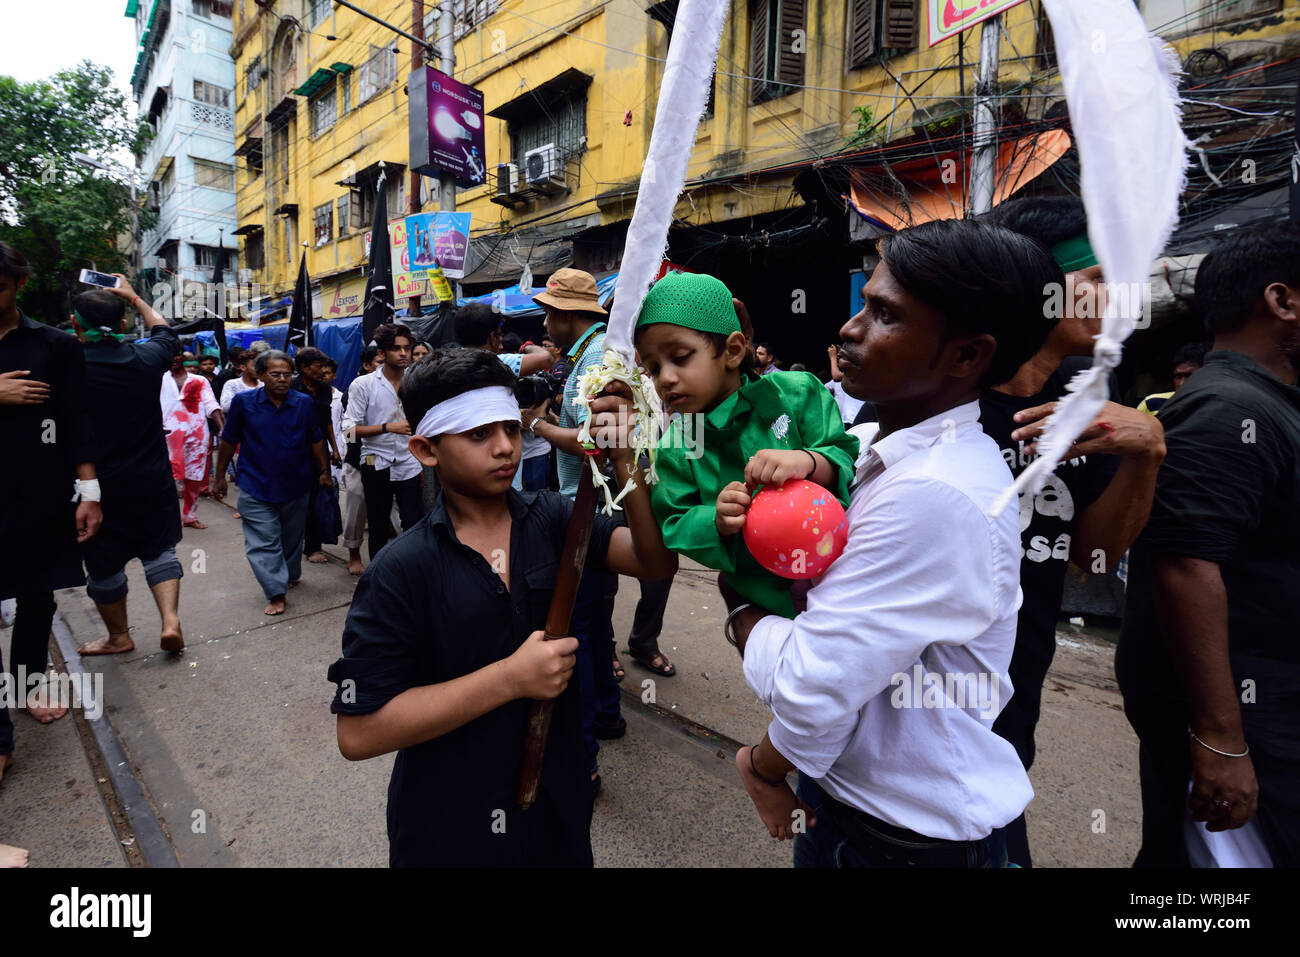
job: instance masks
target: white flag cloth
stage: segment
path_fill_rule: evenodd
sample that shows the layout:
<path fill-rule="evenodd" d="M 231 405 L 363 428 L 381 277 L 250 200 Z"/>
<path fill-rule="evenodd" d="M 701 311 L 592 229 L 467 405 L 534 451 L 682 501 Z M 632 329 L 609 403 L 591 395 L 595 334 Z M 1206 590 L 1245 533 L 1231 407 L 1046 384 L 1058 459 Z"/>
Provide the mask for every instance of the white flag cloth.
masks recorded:
<path fill-rule="evenodd" d="M 632 440 L 637 460 L 643 455 L 649 459 L 648 481 L 657 481 L 654 465 L 656 447 L 666 418 L 652 383 L 636 367 L 633 339 L 635 323 L 644 299 L 662 263 L 676 204 L 684 187 L 687 165 L 694 147 L 697 128 L 705 107 L 728 5 L 727 0 L 682 0 L 675 19 L 650 141 L 607 324 L 602 365 L 581 376 L 576 403 L 587 403 L 611 382 L 623 382 L 631 389 L 639 423 Z M 616 497 L 593 457 L 589 457 L 592 479 L 604 493 L 606 515 L 618 507 L 618 501 L 634 487 L 630 476 Z M 592 448 L 588 417 L 579 431 L 579 441 Z"/>
<path fill-rule="evenodd" d="M 1079 373 L 1068 386 L 1070 393 L 1056 408 L 1037 444 L 1040 455 L 999 499 L 990 512 L 998 515 L 1016 493 L 1035 495 L 1082 431 L 1093 421 L 1108 399 L 1107 374 L 1120 363 L 1123 343 L 1142 314 L 1151 264 L 1161 253 L 1178 221 L 1178 202 L 1185 185 L 1188 143 L 1181 127 L 1177 81 L 1179 66 L 1175 52 L 1148 31 L 1133 0 L 1044 0 L 1054 36 L 1074 139 L 1080 153 L 1082 196 L 1088 219 L 1088 234 L 1109 292 L 1091 369 Z"/>
<path fill-rule="evenodd" d="M 675 19 L 648 151 L 627 236 L 605 340 L 605 350 L 620 353 L 630 369 L 634 364 L 633 330 L 642 302 L 663 261 L 674 208 L 685 184 L 686 167 L 694 147 L 697 128 L 705 107 L 728 5 L 727 0 L 682 0 Z"/>

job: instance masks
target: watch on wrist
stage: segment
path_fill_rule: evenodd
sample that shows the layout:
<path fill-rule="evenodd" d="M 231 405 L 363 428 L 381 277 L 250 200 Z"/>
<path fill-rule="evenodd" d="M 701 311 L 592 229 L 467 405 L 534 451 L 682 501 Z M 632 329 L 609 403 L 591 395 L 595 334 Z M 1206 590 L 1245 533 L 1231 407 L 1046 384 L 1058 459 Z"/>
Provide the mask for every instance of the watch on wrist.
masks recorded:
<path fill-rule="evenodd" d="M 530 422 L 528 426 L 529 431 L 535 436 L 537 435 L 536 430 L 536 426 L 541 419 L 541 416 L 535 416 Z"/>
<path fill-rule="evenodd" d="M 387 434 L 387 423 L 381 423 L 381 434 Z"/>

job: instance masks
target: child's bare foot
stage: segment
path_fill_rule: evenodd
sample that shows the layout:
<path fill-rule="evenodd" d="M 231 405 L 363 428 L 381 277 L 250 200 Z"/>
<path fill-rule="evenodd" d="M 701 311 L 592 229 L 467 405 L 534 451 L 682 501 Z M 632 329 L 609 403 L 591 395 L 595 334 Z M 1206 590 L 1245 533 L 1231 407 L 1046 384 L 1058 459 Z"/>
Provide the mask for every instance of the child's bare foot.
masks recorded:
<path fill-rule="evenodd" d="M 0 869 L 15 868 L 26 868 L 28 864 L 28 850 L 2 844 L 0 844 Z"/>
<path fill-rule="evenodd" d="M 0 755 L 0 781 L 3 781 L 5 773 L 14 763 L 14 758 L 12 753 Z"/>
<path fill-rule="evenodd" d="M 815 825 L 816 817 L 812 810 L 800 801 L 788 784 L 783 781 L 779 786 L 773 787 L 758 777 L 750 767 L 749 747 L 743 747 L 737 751 L 736 761 L 737 769 L 746 790 L 771 836 L 781 840 L 792 839 L 795 834 L 794 826 L 797 811 L 802 810 L 806 828 Z"/>
<path fill-rule="evenodd" d="M 85 643 L 77 650 L 81 656 L 107 655 L 127 653 L 134 650 L 134 644 L 128 633 L 110 633 L 107 637 Z"/>
<path fill-rule="evenodd" d="M 271 616 L 277 616 L 283 614 L 286 609 L 286 603 L 285 596 L 281 595 L 271 599 L 264 610 L 264 615 Z"/>
<path fill-rule="evenodd" d="M 321 551 L 316 551 L 307 556 L 307 562 L 318 564 L 329 562 L 327 556 Z"/>
<path fill-rule="evenodd" d="M 48 724 L 67 715 L 67 707 L 54 704 L 49 694 L 48 686 L 44 686 L 32 692 L 27 699 L 27 710 L 30 716 L 42 724 Z"/>
<path fill-rule="evenodd" d="M 351 576 L 360 576 L 364 570 L 364 566 L 360 557 L 349 558 L 348 567 L 348 571 Z"/>
<path fill-rule="evenodd" d="M 181 624 L 177 621 L 173 623 L 164 623 L 160 636 L 160 646 L 162 651 L 174 653 L 183 650 L 185 646 Z"/>

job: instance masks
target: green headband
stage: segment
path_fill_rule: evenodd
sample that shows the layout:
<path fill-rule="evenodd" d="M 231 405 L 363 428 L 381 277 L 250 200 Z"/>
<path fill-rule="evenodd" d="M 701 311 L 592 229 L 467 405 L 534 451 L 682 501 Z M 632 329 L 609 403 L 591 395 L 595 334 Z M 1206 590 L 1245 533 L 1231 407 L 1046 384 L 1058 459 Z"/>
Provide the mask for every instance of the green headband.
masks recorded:
<path fill-rule="evenodd" d="M 1050 251 L 1065 273 L 1073 272 L 1097 265 L 1098 261 L 1086 232 L 1073 238 L 1061 242 L 1053 246 Z"/>
<path fill-rule="evenodd" d="M 729 335 L 742 330 L 729 289 L 719 280 L 709 275 L 671 272 L 659 279 L 646 295 L 637 323 L 637 328 L 659 323 L 667 323 L 709 334 Z"/>
<path fill-rule="evenodd" d="M 99 342 L 105 338 L 111 338 L 121 343 L 127 337 L 114 331 L 107 327 L 90 327 L 78 311 L 74 309 L 73 314 L 78 326 L 88 342 Z"/>

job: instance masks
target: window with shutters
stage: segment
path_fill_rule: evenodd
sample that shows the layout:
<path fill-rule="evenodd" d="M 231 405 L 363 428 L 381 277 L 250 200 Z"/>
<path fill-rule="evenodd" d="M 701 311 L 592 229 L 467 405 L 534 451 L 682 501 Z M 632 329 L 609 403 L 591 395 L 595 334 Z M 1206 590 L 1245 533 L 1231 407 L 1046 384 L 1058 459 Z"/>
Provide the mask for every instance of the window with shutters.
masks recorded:
<path fill-rule="evenodd" d="M 224 190 L 233 190 L 235 186 L 234 171 L 233 167 L 201 160 L 195 159 L 194 164 L 195 185 L 199 186 Z"/>
<path fill-rule="evenodd" d="M 663 24 L 667 30 L 670 48 L 680 3 L 679 0 L 660 0 L 647 9 L 647 13 L 654 19 Z M 715 66 L 715 72 L 711 78 L 705 108 L 702 116 L 706 118 L 714 116 L 715 110 L 715 99 L 717 79 Z"/>
<path fill-rule="evenodd" d="M 264 234 L 259 231 L 247 235 L 245 239 L 244 261 L 248 269 L 259 270 L 265 268 L 265 253 Z"/>
<path fill-rule="evenodd" d="M 848 11 L 847 45 L 848 67 L 852 69 L 869 67 L 902 52 L 916 48 L 919 16 L 919 0 L 850 0 Z"/>
<path fill-rule="evenodd" d="M 525 121 L 509 124 L 509 133 L 511 141 L 511 156 L 516 163 L 522 163 L 526 153 L 554 142 L 559 157 L 564 158 L 580 153 L 585 149 L 586 135 L 586 96 L 584 91 L 579 95 L 569 96 L 539 105 L 542 109 L 540 114 Z"/>
<path fill-rule="evenodd" d="M 314 238 L 315 246 L 319 248 L 332 240 L 333 236 L 333 203 L 327 202 L 313 209 Z"/>
<path fill-rule="evenodd" d="M 337 82 L 341 90 L 342 103 L 340 109 L 340 115 L 345 115 L 352 110 L 351 77 L 351 72 L 339 74 Z"/>
<path fill-rule="evenodd" d="M 194 84 L 194 99 L 200 103 L 208 104 L 229 109 L 229 91 L 210 83 L 195 79 Z"/>
<path fill-rule="evenodd" d="M 390 85 L 396 77 L 397 56 L 391 47 L 377 47 L 370 45 L 371 53 L 368 59 L 358 70 L 358 104 L 365 103 Z"/>
<path fill-rule="evenodd" d="M 350 204 L 350 198 L 347 196 L 342 196 L 337 201 L 338 236 L 341 238 L 348 235 L 348 212 Z"/>
<path fill-rule="evenodd" d="M 785 95 L 804 82 L 804 68 L 807 52 L 807 39 L 805 19 L 805 0 L 752 0 L 750 8 L 751 26 L 750 49 L 751 99 L 755 103 Z"/>
<path fill-rule="evenodd" d="M 337 119 L 337 94 L 334 83 L 331 82 L 310 101 L 311 123 L 311 134 L 313 138 L 320 135 L 333 127 Z"/>
<path fill-rule="evenodd" d="M 310 27 L 316 27 L 328 19 L 331 13 L 332 4 L 332 0 L 309 0 L 308 20 Z"/>

